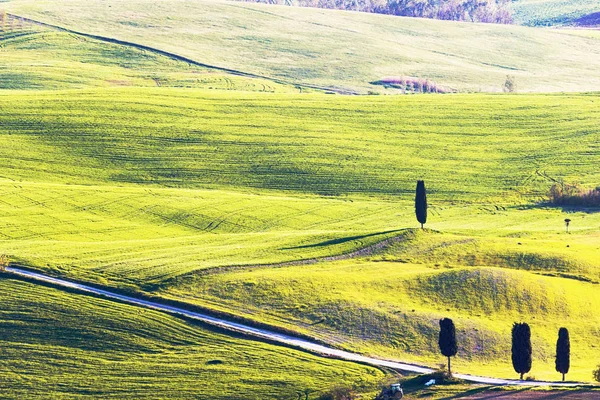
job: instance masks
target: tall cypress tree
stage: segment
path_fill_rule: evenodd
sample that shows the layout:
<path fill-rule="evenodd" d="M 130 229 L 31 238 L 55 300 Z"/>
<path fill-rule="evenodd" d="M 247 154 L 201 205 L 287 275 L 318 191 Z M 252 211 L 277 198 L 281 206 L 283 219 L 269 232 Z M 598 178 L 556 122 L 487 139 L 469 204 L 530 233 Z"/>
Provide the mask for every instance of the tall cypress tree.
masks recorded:
<path fill-rule="evenodd" d="M 512 330 L 512 361 L 515 371 L 520 374 L 520 379 L 523 380 L 523 375 L 531 370 L 532 364 L 532 356 L 531 333 L 530 326 L 526 323 L 514 323 Z"/>
<path fill-rule="evenodd" d="M 423 180 L 418 180 L 417 183 L 415 201 L 415 209 L 416 217 L 421 226 L 422 229 L 427 220 L 427 201 L 426 194 L 425 185 Z"/>
<path fill-rule="evenodd" d="M 563 327 L 559 329 L 559 334 L 556 347 L 556 359 L 555 363 L 556 367 L 556 371 L 562 374 L 562 380 L 565 381 L 565 375 L 569 372 L 570 366 L 570 342 L 569 333 L 567 329 Z"/>
<path fill-rule="evenodd" d="M 444 356 L 448 357 L 448 372 L 451 376 L 451 358 L 457 354 L 457 347 L 456 332 L 454 324 L 452 320 L 448 318 L 444 318 L 439 321 L 440 328 L 439 339 L 438 343 L 441 352 Z"/>

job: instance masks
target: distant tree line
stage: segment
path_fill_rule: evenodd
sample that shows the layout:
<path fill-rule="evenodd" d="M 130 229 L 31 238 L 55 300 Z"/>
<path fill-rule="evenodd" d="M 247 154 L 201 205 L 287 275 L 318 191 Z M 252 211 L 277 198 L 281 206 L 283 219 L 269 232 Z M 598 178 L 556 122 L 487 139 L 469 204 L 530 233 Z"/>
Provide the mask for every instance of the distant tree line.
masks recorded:
<path fill-rule="evenodd" d="M 372 82 L 372 84 L 379 85 L 390 88 L 400 89 L 403 94 L 430 93 L 452 93 L 454 90 L 441 86 L 434 82 L 426 79 L 408 76 L 390 76 L 377 81 Z"/>
<path fill-rule="evenodd" d="M 511 0 L 245 0 L 251 2 L 259 2 L 273 4 L 297 5 L 303 7 L 310 7 L 358 11 L 401 16 L 428 18 L 443 20 L 463 21 L 508 24 L 513 23 Z"/>

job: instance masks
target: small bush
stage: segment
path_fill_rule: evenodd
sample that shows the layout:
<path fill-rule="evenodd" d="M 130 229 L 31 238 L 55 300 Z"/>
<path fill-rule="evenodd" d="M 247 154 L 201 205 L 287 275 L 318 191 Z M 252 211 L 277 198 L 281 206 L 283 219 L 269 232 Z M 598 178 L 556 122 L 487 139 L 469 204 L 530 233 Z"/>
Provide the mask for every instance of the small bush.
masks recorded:
<path fill-rule="evenodd" d="M 0 255 L 0 271 L 6 270 L 4 269 L 9 266 L 10 261 L 9 257 L 5 254 L 1 254 L 3 255 Z"/>
<path fill-rule="evenodd" d="M 561 182 L 557 182 L 552 185 L 550 189 L 549 198 L 551 203 L 557 205 L 575 206 L 596 207 L 600 207 L 600 187 L 590 190 L 586 190 L 577 185 L 566 184 Z"/>
<path fill-rule="evenodd" d="M 593 379 L 598 382 L 600 382 L 600 365 L 598 365 L 596 370 L 593 371 Z"/>
<path fill-rule="evenodd" d="M 515 92 L 517 88 L 516 84 L 516 80 L 514 76 L 508 75 L 507 75 L 503 88 L 503 92 L 511 93 Z"/>
<path fill-rule="evenodd" d="M 382 85 L 388 87 L 396 88 L 401 90 L 405 93 L 448 93 L 453 92 L 452 90 L 441 86 L 432 81 L 415 77 L 407 76 L 394 76 L 390 77 L 387 77 L 375 82 L 371 84 Z"/>

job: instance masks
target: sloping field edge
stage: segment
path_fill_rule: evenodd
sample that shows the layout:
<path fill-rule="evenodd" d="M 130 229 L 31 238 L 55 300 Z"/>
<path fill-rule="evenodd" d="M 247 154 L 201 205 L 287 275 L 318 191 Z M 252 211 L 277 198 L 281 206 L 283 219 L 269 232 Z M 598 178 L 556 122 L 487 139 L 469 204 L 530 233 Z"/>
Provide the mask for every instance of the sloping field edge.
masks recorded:
<path fill-rule="evenodd" d="M 298 88 L 308 88 L 316 90 L 346 95 L 359 95 L 360 93 L 352 90 L 327 87 L 293 82 L 280 79 L 242 71 L 203 63 L 181 55 L 152 47 L 136 43 L 108 37 L 81 32 L 14 14 L 6 13 L 10 18 L 19 18 L 30 23 L 88 38 L 118 45 L 127 46 L 155 53 L 179 61 L 188 63 L 192 65 L 243 77 L 268 80 L 280 84 L 294 86 Z"/>
<path fill-rule="evenodd" d="M 244 265 L 244 264 L 214 267 L 197 270 L 166 280 L 166 284 L 189 278 L 195 276 L 203 276 L 223 273 L 232 271 L 258 269 L 263 268 L 277 268 L 293 266 L 307 265 L 311 265 L 322 262 L 327 262 L 344 260 L 373 255 L 379 250 L 382 250 L 394 244 L 406 239 L 406 235 L 415 232 L 413 228 L 398 229 L 399 234 L 364 247 L 349 252 L 336 255 L 310 258 L 277 263 L 253 264 Z"/>

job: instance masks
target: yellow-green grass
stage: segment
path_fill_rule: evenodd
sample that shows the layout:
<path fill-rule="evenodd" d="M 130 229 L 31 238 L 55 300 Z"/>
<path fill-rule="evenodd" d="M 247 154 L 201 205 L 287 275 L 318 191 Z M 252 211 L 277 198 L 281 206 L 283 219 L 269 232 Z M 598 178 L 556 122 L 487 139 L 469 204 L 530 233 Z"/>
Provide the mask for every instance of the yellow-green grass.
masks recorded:
<path fill-rule="evenodd" d="M 172 189 L 102 186 L 87 186 L 0 181 L 3 196 L 0 200 L 3 251 L 11 255 L 14 261 L 44 269 L 53 273 L 111 284 L 150 288 L 178 276 L 213 267 L 275 263 L 348 253 L 397 235 L 401 241 L 384 250 L 378 250 L 373 256 L 381 260 L 395 260 L 444 265 L 496 265 L 596 281 L 600 280 L 597 258 L 599 251 L 597 228 L 600 214 L 572 213 L 573 234 L 567 236 L 563 231 L 562 211 L 547 209 L 523 211 L 514 210 L 497 215 L 468 207 L 446 210 L 429 218 L 432 229 L 452 230 L 460 233 L 423 235 L 401 229 L 415 225 L 411 202 L 357 199 L 330 199 L 313 196 L 256 194 L 219 190 Z"/>
<path fill-rule="evenodd" d="M 600 103 L 596 95 L 472 95 L 393 97 L 352 97 L 317 95 L 242 94 L 148 88 L 32 93 L 9 91 L 0 94 L 2 138 L 3 177 L 7 179 L 78 184 L 136 184 L 196 188 L 264 189 L 309 194 L 379 196 L 409 200 L 413 197 L 414 182 L 420 178 L 426 179 L 433 206 L 486 203 L 490 212 L 503 213 L 493 205 L 520 204 L 545 200 L 552 178 L 594 187 L 600 180 L 598 142 Z"/>
<path fill-rule="evenodd" d="M 519 0 L 513 3 L 516 22 L 527 25 L 538 26 L 545 26 L 578 24 L 577 21 L 581 18 L 591 14 L 600 12 L 600 7 L 597 1 L 593 0 Z"/>
<path fill-rule="evenodd" d="M 210 0 L 191 2 L 184 0 L 161 2 L 149 0 L 122 1 L 42 0 L 11 0 L 1 5 L 13 13 L 78 31 L 120 39 L 162 49 L 210 64 L 301 83 L 355 90 L 361 92 L 386 90 L 369 83 L 388 76 L 413 76 L 432 80 L 443 86 L 463 91 L 501 91 L 507 74 L 516 76 L 518 90 L 529 92 L 600 90 L 600 49 L 597 38 L 578 37 L 554 30 L 502 25 L 461 23 L 329 10 Z"/>
<path fill-rule="evenodd" d="M 33 284 L 0 278 L 0 329 L 2 333 L 2 345 L 0 398 L 111 398 L 228 399 L 235 398 L 258 399 L 289 399 L 297 397 L 297 393 L 309 390 L 313 397 L 335 385 L 356 386 L 359 391 L 375 391 L 377 382 L 383 378 L 383 373 L 370 367 L 317 357 L 298 351 L 216 333 L 167 315 L 114 302 L 60 291 Z"/>
<path fill-rule="evenodd" d="M 534 362 L 531 374 L 539 379 L 555 380 L 561 378 L 554 370 L 554 350 L 558 329 L 564 325 L 570 329 L 572 341 L 572 367 L 569 379 L 590 381 L 592 371 L 600 358 L 596 340 L 600 323 L 598 285 L 576 280 L 544 276 L 530 272 L 488 267 L 438 267 L 420 264 L 364 261 L 341 261 L 332 263 L 241 271 L 210 275 L 187 281 L 169 289 L 168 295 L 244 315 L 272 324 L 299 329 L 314 336 L 341 343 L 353 350 L 381 356 L 391 356 L 431 365 L 445 362 L 437 347 L 438 320 L 443 317 L 452 317 L 457 326 L 460 351 L 454 365 L 457 371 L 495 376 L 511 377 L 515 375 L 510 362 L 510 332 L 513 322 L 525 321 L 531 324 L 533 334 Z"/>
<path fill-rule="evenodd" d="M 14 26 L 6 25 L 3 31 L 0 24 L 0 52 L 2 59 L 0 70 L 0 89 L 73 89 L 91 87 L 133 86 L 140 87 L 179 87 L 230 90 L 274 92 L 299 92 L 297 88 L 267 80 L 234 75 L 207 68 L 199 67 L 146 50 L 128 46 L 104 42 L 82 36 L 34 25 L 14 22 Z"/>
<path fill-rule="evenodd" d="M 4 248 L 17 260 L 60 272 L 137 284 L 159 283 L 164 279 L 213 266 L 272 263 L 346 253 L 398 234 L 397 230 L 414 226 L 411 198 L 415 180 L 424 176 L 428 184 L 431 207 L 429 227 L 469 238 L 476 235 L 489 254 L 477 263 L 506 265 L 521 253 L 534 258 L 540 243 L 550 251 L 545 256 L 570 267 L 559 271 L 596 279 L 594 240 L 600 214 L 580 212 L 568 215 L 573 219 L 572 248 L 553 249 L 553 243 L 562 241 L 564 213 L 559 209 L 521 205 L 543 200 L 551 181 L 542 174 L 590 185 L 600 180 L 596 167 L 598 107 L 595 96 L 466 96 L 395 98 L 353 98 L 318 95 L 224 95 L 164 89 L 115 89 L 50 93 L 8 92 L 1 97 L 2 200 Z M 463 259 L 450 258 L 448 245 L 432 263 Z M 389 251 L 386 257 L 405 257 L 401 248 Z M 517 248 L 517 236 L 528 236 L 528 242 Z M 507 245 L 504 258 L 494 253 Z M 547 124 L 530 121 L 545 116 Z"/>
<path fill-rule="evenodd" d="M 600 104 L 596 95 L 466 95 L 391 97 L 228 93 L 162 88 L 116 88 L 91 90 L 40 92 L 6 91 L 0 94 L 0 175 L 1 248 L 16 261 L 62 276 L 140 290 L 242 315 L 307 333 L 361 352 L 395 357 L 435 365 L 440 359 L 435 350 L 436 320 L 445 315 L 456 319 L 464 346 L 456 366 L 464 372 L 512 377 L 507 349 L 512 321 L 531 321 L 535 336 L 535 377 L 551 379 L 553 338 L 563 322 L 572 330 L 574 355 L 573 379 L 587 380 L 598 353 L 593 346 L 599 320 L 596 285 L 586 281 L 600 280 L 598 260 L 600 215 L 596 210 L 553 208 L 543 204 L 553 178 L 593 187 L 600 182 L 598 136 Z M 345 254 L 394 236 L 396 243 L 354 255 L 369 259 L 325 264 L 270 267 L 241 271 L 226 267 L 284 262 Z M 431 207 L 427 226 L 434 231 L 416 232 L 413 205 L 415 179 L 426 179 Z M 497 285 L 499 296 L 484 296 L 492 282 Z M 570 235 L 564 232 L 564 218 L 572 218 Z M 206 274 L 212 266 L 223 269 Z"/>

